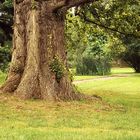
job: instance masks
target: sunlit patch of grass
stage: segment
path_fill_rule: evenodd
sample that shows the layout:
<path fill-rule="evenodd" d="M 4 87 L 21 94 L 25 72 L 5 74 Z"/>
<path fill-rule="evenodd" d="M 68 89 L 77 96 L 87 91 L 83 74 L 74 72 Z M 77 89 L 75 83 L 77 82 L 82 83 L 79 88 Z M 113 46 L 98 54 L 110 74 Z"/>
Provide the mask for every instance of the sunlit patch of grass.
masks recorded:
<path fill-rule="evenodd" d="M 97 78 L 101 78 L 109 76 L 116 76 L 120 74 L 122 75 L 123 74 L 131 74 L 135 75 L 134 70 L 134 69 L 127 67 L 129 68 L 125 67 L 127 68 L 112 68 L 111 70 L 111 74 L 109 75 L 100 76 L 96 75 L 84 75 L 78 76 L 80 75 L 74 75 L 74 79 L 75 81 L 84 80 Z"/>
<path fill-rule="evenodd" d="M 101 96 L 102 98 L 108 102 L 117 103 L 128 106 L 128 107 L 135 106 L 140 107 L 140 88 L 139 86 L 140 80 L 139 76 L 134 75 L 134 76 L 122 78 L 115 79 L 111 79 L 107 81 L 95 81 L 83 83 L 78 84 L 78 88 L 83 92 L 86 94 L 93 94 Z"/>
<path fill-rule="evenodd" d="M 135 72 L 134 69 L 127 67 L 125 68 L 112 68 L 111 71 L 112 74 L 130 74 Z"/>
<path fill-rule="evenodd" d="M 139 86 L 140 80 L 139 76 L 133 75 L 135 76 L 127 77 L 119 78 L 107 80 L 103 80 L 95 81 L 94 80 L 90 82 L 87 82 L 81 83 L 77 86 L 80 88 L 85 92 L 87 93 L 91 93 L 95 91 L 101 91 L 99 92 L 103 91 L 106 92 L 104 91 L 119 92 L 121 94 L 139 94 L 140 92 L 140 88 Z"/>
<path fill-rule="evenodd" d="M 83 80 L 89 79 L 100 78 L 102 76 L 74 76 L 74 81 Z"/>

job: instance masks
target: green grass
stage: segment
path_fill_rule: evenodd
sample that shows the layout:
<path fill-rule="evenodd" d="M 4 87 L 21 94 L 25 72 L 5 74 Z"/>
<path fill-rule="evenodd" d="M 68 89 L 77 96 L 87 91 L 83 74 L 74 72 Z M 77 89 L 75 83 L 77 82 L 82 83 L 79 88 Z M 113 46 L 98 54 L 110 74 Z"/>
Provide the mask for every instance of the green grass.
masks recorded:
<path fill-rule="evenodd" d="M 99 101 L 91 102 L 82 101 L 76 102 L 65 102 L 49 103 L 45 101 L 35 100 L 28 100 L 24 101 L 12 96 L 4 94 L 0 94 L 0 140 L 139 140 L 140 138 L 140 89 L 139 85 L 140 81 L 140 75 L 132 75 L 131 77 L 119 78 L 102 81 L 87 82 L 78 84 L 79 89 L 86 94 L 95 94 L 100 96 L 103 98 L 103 102 L 97 102 Z M 4 80 L 5 75 L 1 74 L 0 77 L 0 83 L 2 84 Z"/>
<path fill-rule="evenodd" d="M 112 68 L 111 71 L 112 74 L 129 74 L 134 73 L 134 69 L 130 68 Z"/>
<path fill-rule="evenodd" d="M 86 76 L 82 75 L 84 76 L 74 76 L 74 81 L 84 80 L 97 78 L 102 77 L 100 76 Z"/>
<path fill-rule="evenodd" d="M 120 74 L 135 74 L 133 69 L 131 68 L 112 68 L 111 70 L 111 74 L 107 76 L 112 76 Z M 80 75 L 74 75 L 74 79 L 75 81 L 84 80 L 97 78 L 106 77 L 106 75 L 104 76 L 99 76 L 95 75 L 91 76 L 87 75 L 83 75 L 79 76 Z"/>
<path fill-rule="evenodd" d="M 119 101 L 123 101 L 118 103 L 120 103 L 124 104 L 125 100 L 128 98 L 130 98 L 130 102 L 135 99 L 135 102 L 131 102 L 133 103 L 137 103 L 137 101 L 140 101 L 140 87 L 139 85 L 140 81 L 140 77 L 139 73 L 136 77 L 136 75 L 129 77 L 118 78 L 114 79 L 97 81 L 87 82 L 82 83 L 78 84 L 78 88 L 83 92 L 86 94 L 96 94 L 102 96 L 106 99 L 107 98 L 109 98 L 109 102 L 110 101 L 117 103 Z M 117 100 L 117 101 L 114 100 L 118 99 Z M 140 105 L 139 102 L 138 105 Z"/>

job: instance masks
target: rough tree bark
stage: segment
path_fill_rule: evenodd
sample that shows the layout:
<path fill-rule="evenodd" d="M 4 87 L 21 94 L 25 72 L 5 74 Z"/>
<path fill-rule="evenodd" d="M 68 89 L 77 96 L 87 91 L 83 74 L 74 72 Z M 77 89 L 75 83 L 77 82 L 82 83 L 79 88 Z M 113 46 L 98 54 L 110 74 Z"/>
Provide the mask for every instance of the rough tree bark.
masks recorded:
<path fill-rule="evenodd" d="M 18 96 L 22 98 L 36 98 L 52 100 L 68 100 L 79 99 L 82 97 L 78 94 L 77 94 L 73 87 L 66 64 L 66 57 L 64 37 L 64 19 L 67 9 L 73 6 L 83 4 L 94 0 L 32 0 L 15 0 L 14 3 L 15 12 L 14 19 L 14 27 L 13 48 L 13 52 L 11 64 L 10 69 L 7 80 L 6 80 L 5 84 L 1 87 L 1 91 L 5 93 L 7 92 L 13 93 Z"/>

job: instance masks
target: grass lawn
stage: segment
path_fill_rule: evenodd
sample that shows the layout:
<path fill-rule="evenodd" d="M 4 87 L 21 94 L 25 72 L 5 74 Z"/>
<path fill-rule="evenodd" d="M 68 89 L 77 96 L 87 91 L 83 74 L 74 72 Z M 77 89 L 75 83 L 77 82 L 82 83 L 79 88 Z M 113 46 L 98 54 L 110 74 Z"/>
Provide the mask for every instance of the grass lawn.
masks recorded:
<path fill-rule="evenodd" d="M 112 68 L 111 71 L 112 74 L 129 74 L 134 73 L 134 69 L 130 68 Z"/>
<path fill-rule="evenodd" d="M 103 98 L 103 102 L 96 101 L 94 102 L 89 102 L 83 101 L 49 103 L 45 101 L 35 100 L 29 100 L 24 101 L 12 96 L 3 94 L 0 95 L 0 140 L 140 140 L 140 85 L 139 87 L 140 79 L 140 75 L 133 75 L 130 77 L 119 78 L 101 81 L 100 80 L 96 81 L 81 83 L 77 84 L 78 89 L 87 94 L 95 94 L 100 96 Z M 0 83 L 2 84 L 5 76 L 1 72 L 0 77 Z M 116 72 L 119 73 L 119 70 Z"/>
<path fill-rule="evenodd" d="M 111 74 L 107 76 L 112 76 L 120 74 L 135 74 L 134 71 L 134 69 L 130 68 L 112 68 L 111 70 Z M 80 75 L 77 76 L 76 74 L 74 77 L 74 80 L 78 81 L 76 80 L 82 80 L 91 79 L 104 77 L 105 76 L 101 76 L 93 75 L 95 76 L 83 75 L 78 76 Z"/>
<path fill-rule="evenodd" d="M 74 81 L 84 80 L 88 79 L 92 79 L 101 77 L 103 76 L 87 76 L 81 75 L 83 76 L 74 76 Z"/>

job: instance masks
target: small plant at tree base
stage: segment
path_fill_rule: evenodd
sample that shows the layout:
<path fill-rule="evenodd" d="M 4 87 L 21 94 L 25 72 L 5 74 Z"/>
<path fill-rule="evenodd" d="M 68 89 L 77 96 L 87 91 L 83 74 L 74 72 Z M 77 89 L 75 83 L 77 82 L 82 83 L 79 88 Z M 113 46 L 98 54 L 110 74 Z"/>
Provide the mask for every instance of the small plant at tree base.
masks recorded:
<path fill-rule="evenodd" d="M 59 83 L 61 79 L 64 75 L 64 67 L 60 60 L 56 55 L 50 65 L 50 68 L 53 73 L 55 73 L 56 81 Z"/>

